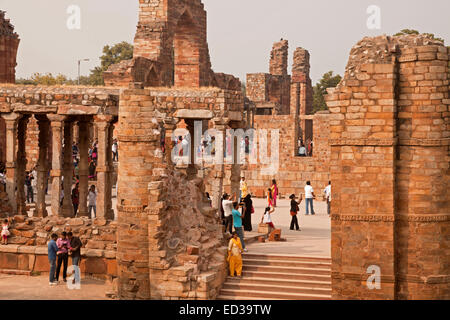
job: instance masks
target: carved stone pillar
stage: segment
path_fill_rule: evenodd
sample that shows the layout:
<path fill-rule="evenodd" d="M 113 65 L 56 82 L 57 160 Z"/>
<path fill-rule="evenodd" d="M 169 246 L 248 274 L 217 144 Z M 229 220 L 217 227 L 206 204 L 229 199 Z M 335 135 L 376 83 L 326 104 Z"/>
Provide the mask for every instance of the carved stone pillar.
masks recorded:
<path fill-rule="evenodd" d="M 52 166 L 51 175 L 52 179 L 51 198 L 51 205 L 52 215 L 57 216 L 61 216 L 62 212 L 60 204 L 61 187 L 62 177 L 62 133 L 64 122 L 66 118 L 65 116 L 55 115 L 48 115 L 49 120 L 51 121 L 52 139 Z"/>
<path fill-rule="evenodd" d="M 95 116 L 95 125 L 98 136 L 98 154 L 97 177 L 97 217 L 110 220 L 114 219 L 114 213 L 111 206 L 112 200 L 112 189 L 110 181 L 111 175 L 111 155 L 112 135 L 110 129 L 112 119 L 113 121 L 113 116 Z"/>
<path fill-rule="evenodd" d="M 17 192 L 16 196 L 17 208 L 17 214 L 22 215 L 27 215 L 25 188 L 26 163 L 27 164 L 25 145 L 26 145 L 26 137 L 27 127 L 29 116 L 24 116 L 18 121 L 17 136 L 17 175 L 16 173 L 17 181 Z"/>
<path fill-rule="evenodd" d="M 46 209 L 45 197 L 46 193 L 46 183 L 48 168 L 47 156 L 48 152 L 48 148 L 49 130 L 50 124 L 48 119 L 44 116 L 39 116 L 41 117 L 37 117 L 39 129 L 39 156 L 37 168 L 37 192 L 36 207 L 33 215 L 36 217 L 45 217 L 49 214 Z"/>
<path fill-rule="evenodd" d="M 214 179 L 211 184 L 212 192 L 212 204 L 214 208 L 219 209 L 221 204 L 221 200 L 223 193 L 223 183 L 225 167 L 224 162 L 225 139 L 227 126 L 225 124 L 216 122 L 215 125 L 216 132 L 215 141 L 215 146 L 214 175 Z"/>
<path fill-rule="evenodd" d="M 88 160 L 89 138 L 89 134 L 91 125 L 87 122 L 79 122 L 79 150 L 80 158 L 79 165 L 79 194 L 80 200 L 78 212 L 78 216 L 88 216 L 87 198 L 89 186 L 88 183 Z"/>
<path fill-rule="evenodd" d="M 63 159 L 64 191 L 64 196 L 62 210 L 62 215 L 65 217 L 73 217 L 74 213 L 72 201 L 71 197 L 73 182 L 73 162 L 72 155 L 73 133 L 73 123 L 69 121 L 65 121 L 64 126 L 64 152 Z"/>
<path fill-rule="evenodd" d="M 169 120 L 165 120 L 164 124 L 165 132 L 165 150 L 166 162 L 171 165 L 174 165 L 172 158 L 173 143 L 172 138 L 173 140 L 173 134 L 176 129 L 176 121 L 173 120 L 175 119 L 167 119 Z"/>
<path fill-rule="evenodd" d="M 16 151 L 17 143 L 17 132 L 18 122 L 22 115 L 14 113 L 9 114 L 3 114 L 2 116 L 5 121 L 6 125 L 6 190 L 11 208 L 13 209 L 12 215 L 17 213 L 16 193 L 17 181 L 17 155 Z"/>

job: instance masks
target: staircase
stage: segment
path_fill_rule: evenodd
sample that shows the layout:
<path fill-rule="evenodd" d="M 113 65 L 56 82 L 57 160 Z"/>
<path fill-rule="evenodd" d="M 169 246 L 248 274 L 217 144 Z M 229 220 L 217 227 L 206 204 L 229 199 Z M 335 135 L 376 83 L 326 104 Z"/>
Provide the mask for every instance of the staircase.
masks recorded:
<path fill-rule="evenodd" d="M 331 300 L 331 259 L 327 258 L 278 255 L 252 254 L 243 254 L 243 271 L 242 278 L 233 277 L 228 277 L 218 297 L 219 300 Z"/>

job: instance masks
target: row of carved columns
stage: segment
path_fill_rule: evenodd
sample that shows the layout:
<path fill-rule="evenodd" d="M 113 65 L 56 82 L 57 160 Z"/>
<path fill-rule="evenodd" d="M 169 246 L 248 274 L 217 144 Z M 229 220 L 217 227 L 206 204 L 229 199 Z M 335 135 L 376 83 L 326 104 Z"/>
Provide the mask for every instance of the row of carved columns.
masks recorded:
<path fill-rule="evenodd" d="M 80 202 L 77 216 L 88 216 L 87 198 L 89 188 L 88 173 L 88 162 L 89 136 L 92 131 L 96 133 L 98 144 L 97 183 L 97 217 L 111 220 L 115 217 L 112 207 L 112 183 L 113 165 L 111 151 L 113 139 L 113 125 L 114 117 L 101 115 L 93 116 L 73 117 L 54 114 L 35 114 L 39 129 L 39 156 L 37 166 L 37 192 L 36 205 L 33 216 L 44 217 L 48 215 L 45 202 L 46 188 L 51 189 L 51 206 L 52 216 L 74 217 L 74 211 L 72 202 L 73 176 L 74 171 L 72 153 L 72 148 L 75 132 L 75 139 L 79 144 L 79 188 Z M 7 184 L 6 189 L 10 203 L 13 209 L 13 214 L 27 215 L 27 211 L 24 187 L 27 160 L 25 147 L 27 124 L 31 114 L 25 114 L 11 113 L 9 114 L 1 114 L 6 124 L 6 168 Z M 52 160 L 47 159 L 51 131 Z M 51 179 L 50 186 L 47 186 L 47 177 L 49 170 Z M 62 207 L 60 203 L 61 193 L 65 193 Z"/>

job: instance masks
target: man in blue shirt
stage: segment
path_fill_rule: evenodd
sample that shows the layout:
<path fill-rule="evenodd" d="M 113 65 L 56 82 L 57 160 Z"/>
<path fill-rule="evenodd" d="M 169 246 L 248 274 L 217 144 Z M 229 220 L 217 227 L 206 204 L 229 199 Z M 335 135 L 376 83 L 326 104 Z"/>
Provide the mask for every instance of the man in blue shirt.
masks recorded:
<path fill-rule="evenodd" d="M 244 234 L 242 226 L 242 219 L 243 217 L 239 211 L 239 203 L 234 201 L 233 205 L 234 209 L 232 211 L 233 220 L 234 228 L 237 234 L 241 241 L 241 242 L 244 252 L 245 252 L 249 251 L 245 248 L 244 238 Z"/>
<path fill-rule="evenodd" d="M 49 284 L 50 286 L 55 285 L 58 283 L 55 281 L 56 261 L 58 248 L 56 242 L 57 238 L 58 238 L 57 234 L 51 234 L 51 239 L 48 244 L 48 257 L 50 265 L 49 280 Z"/>

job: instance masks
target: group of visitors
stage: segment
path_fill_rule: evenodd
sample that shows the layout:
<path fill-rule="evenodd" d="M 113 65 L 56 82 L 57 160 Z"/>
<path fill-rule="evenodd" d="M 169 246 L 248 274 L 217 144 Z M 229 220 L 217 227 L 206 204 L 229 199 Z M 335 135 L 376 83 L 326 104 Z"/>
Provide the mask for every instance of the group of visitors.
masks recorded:
<path fill-rule="evenodd" d="M 299 138 L 298 143 L 298 156 L 303 157 L 312 157 L 313 153 L 313 141 L 312 139 L 308 139 L 305 145 L 302 138 Z"/>
<path fill-rule="evenodd" d="M 62 274 L 64 282 L 67 282 L 67 275 L 68 259 L 70 255 L 74 269 L 74 276 L 73 283 L 80 283 L 80 275 L 79 266 L 81 258 L 81 253 L 82 241 L 77 237 L 73 236 L 73 232 L 62 232 L 60 239 L 56 233 L 51 235 L 51 239 L 48 244 L 48 257 L 50 266 L 49 279 L 49 286 L 58 285 L 61 268 L 63 265 L 63 270 Z"/>

